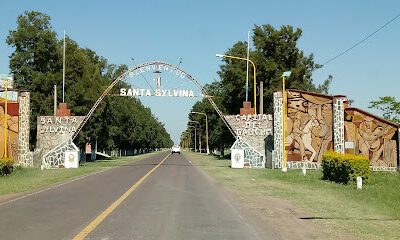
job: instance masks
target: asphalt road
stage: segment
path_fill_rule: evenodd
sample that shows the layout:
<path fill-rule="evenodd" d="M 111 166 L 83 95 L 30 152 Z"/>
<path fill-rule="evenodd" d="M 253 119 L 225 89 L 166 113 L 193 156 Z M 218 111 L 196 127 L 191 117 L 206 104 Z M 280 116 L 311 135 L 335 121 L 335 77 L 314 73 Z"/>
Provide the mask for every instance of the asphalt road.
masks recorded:
<path fill-rule="evenodd" d="M 221 192 L 214 182 L 182 155 L 175 154 L 168 156 L 169 152 L 164 152 L 147 159 L 106 171 L 12 202 L 0 205 L 0 239 L 41 239 L 74 239 L 86 226 L 92 226 L 93 230 L 88 233 L 85 239 L 132 239 L 136 240 L 167 239 L 175 240 L 182 239 L 221 239 L 272 239 L 263 233 L 238 211 L 231 199 Z M 134 190 L 101 221 L 93 221 L 133 186 Z M 143 181 L 137 182 L 166 157 L 166 160 L 150 175 Z"/>

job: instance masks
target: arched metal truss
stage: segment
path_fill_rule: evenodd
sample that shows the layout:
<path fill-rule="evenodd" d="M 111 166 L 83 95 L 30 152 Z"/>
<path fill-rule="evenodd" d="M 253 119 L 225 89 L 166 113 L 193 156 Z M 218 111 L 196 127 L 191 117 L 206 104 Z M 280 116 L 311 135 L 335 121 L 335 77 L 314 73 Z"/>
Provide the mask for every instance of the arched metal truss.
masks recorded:
<path fill-rule="evenodd" d="M 202 93 L 208 100 L 234 137 L 237 138 L 235 131 L 230 127 L 223 114 L 215 103 L 205 90 L 199 83 L 198 81 L 189 74 L 177 66 L 165 62 L 157 61 L 149 62 L 137 65 L 130 69 L 125 72 L 112 82 L 105 90 L 95 103 L 79 126 L 76 131 L 72 137 L 72 139 L 75 139 L 93 113 L 104 98 L 112 89 L 117 83 L 125 78 L 130 73 L 147 66 L 160 65 L 167 66 L 171 68 L 181 72 L 185 77 L 193 82 L 199 89 Z"/>

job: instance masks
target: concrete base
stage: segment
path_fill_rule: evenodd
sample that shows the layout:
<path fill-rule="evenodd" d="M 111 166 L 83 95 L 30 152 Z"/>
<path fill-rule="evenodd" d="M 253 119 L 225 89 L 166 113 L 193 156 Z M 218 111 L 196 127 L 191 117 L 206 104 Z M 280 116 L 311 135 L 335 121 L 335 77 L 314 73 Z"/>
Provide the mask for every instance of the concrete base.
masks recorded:
<path fill-rule="evenodd" d="M 245 115 L 254 114 L 254 108 L 251 108 L 251 102 L 243 102 L 243 108 L 240 108 L 240 115 Z"/>

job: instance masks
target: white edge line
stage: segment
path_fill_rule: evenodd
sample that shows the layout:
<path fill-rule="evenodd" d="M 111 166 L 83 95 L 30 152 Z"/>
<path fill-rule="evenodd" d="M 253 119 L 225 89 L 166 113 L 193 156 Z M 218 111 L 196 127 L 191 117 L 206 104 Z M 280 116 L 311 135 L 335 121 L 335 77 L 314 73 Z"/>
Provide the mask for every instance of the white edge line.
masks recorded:
<path fill-rule="evenodd" d="M 114 168 L 108 168 L 110 169 L 106 169 L 96 172 L 87 174 L 71 180 L 66 182 L 61 183 L 50 187 L 33 192 L 22 196 L 17 198 L 12 199 L 2 203 L 0 203 L 0 206 L 6 205 L 6 204 L 20 200 L 37 194 L 53 189 L 57 188 L 70 183 L 80 180 L 87 177 L 107 171 L 112 169 Z"/>
<path fill-rule="evenodd" d="M 69 181 L 60 183 L 50 187 L 43 189 L 27 194 L 20 197 L 16 198 L 0 203 L 0 207 L 1 206 L 17 201 L 31 196 L 36 195 L 43 192 L 60 187 L 64 185 L 69 184 L 76 181 L 80 180 L 84 178 L 108 171 L 116 168 L 122 166 L 121 164 L 120 166 L 112 167 L 99 171 L 92 173 L 87 174 L 73 179 Z M 144 160 L 152 156 L 149 156 L 145 158 L 138 161 Z"/>

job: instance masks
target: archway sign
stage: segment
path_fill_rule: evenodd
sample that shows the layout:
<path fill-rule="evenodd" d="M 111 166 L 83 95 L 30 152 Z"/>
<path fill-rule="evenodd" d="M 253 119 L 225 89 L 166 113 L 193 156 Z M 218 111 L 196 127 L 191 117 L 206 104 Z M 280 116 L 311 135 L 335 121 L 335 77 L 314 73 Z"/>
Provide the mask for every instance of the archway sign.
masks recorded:
<path fill-rule="evenodd" d="M 228 123 L 224 116 L 215 103 L 195 78 L 177 66 L 165 62 L 157 61 L 152 62 L 147 62 L 133 67 L 122 74 L 109 85 L 98 99 L 85 117 L 81 124 L 78 127 L 72 138 L 75 139 L 93 113 L 101 102 L 109 93 L 116 84 L 127 77 L 134 78 L 142 74 L 150 71 L 157 74 L 156 81 L 156 89 L 150 89 L 134 87 L 130 88 L 120 88 L 120 96 L 136 97 L 145 96 L 168 97 L 195 97 L 193 90 L 177 89 L 161 89 L 161 79 L 158 75 L 162 72 L 166 72 L 175 75 L 178 80 L 190 80 L 201 92 L 204 98 L 205 96 L 223 121 L 234 137 L 237 138 L 237 134 Z"/>

